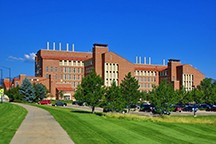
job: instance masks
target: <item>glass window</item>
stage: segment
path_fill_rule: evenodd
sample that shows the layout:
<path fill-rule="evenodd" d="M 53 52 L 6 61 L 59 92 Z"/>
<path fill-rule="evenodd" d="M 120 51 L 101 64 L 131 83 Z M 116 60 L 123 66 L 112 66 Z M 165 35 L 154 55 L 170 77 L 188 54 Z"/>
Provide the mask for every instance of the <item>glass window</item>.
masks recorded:
<path fill-rule="evenodd" d="M 146 84 L 144 84 L 145 89 L 146 88 Z"/>
<path fill-rule="evenodd" d="M 64 71 L 64 73 L 67 73 L 67 68 L 65 66 Z"/>
<path fill-rule="evenodd" d="M 51 67 L 51 72 L 53 72 L 53 67 Z"/>
<path fill-rule="evenodd" d="M 144 77 L 144 81 L 146 82 L 146 77 Z"/>
<path fill-rule="evenodd" d="M 65 73 L 64 77 L 65 81 L 67 79 L 67 75 Z"/>
<path fill-rule="evenodd" d="M 156 82 L 156 78 L 154 78 L 154 82 Z"/>
<path fill-rule="evenodd" d="M 57 67 L 55 67 L 55 72 L 57 72 Z"/>
<path fill-rule="evenodd" d="M 78 80 L 80 80 L 80 75 L 78 75 Z"/>
<path fill-rule="evenodd" d="M 48 65 L 46 68 L 46 72 L 48 72 Z"/>
<path fill-rule="evenodd" d="M 63 75 L 61 73 L 61 79 L 63 79 Z"/>
<path fill-rule="evenodd" d="M 83 67 L 82 69 L 82 74 L 83 72 Z"/>
<path fill-rule="evenodd" d="M 76 75 L 73 75 L 73 80 L 77 79 L 76 78 Z"/>
<path fill-rule="evenodd" d="M 73 69 L 73 73 L 77 72 L 76 71 L 74 67 Z"/>
<path fill-rule="evenodd" d="M 71 80 L 71 75 L 69 75 L 69 80 Z"/>
<path fill-rule="evenodd" d="M 76 87 L 76 83 L 74 81 L 73 83 L 73 87 Z"/>
<path fill-rule="evenodd" d="M 57 80 L 57 73 L 55 76 Z"/>
<path fill-rule="evenodd" d="M 69 68 L 69 73 L 71 73 L 71 68 Z"/>
<path fill-rule="evenodd" d="M 63 72 L 63 68 L 61 66 L 61 72 Z"/>
<path fill-rule="evenodd" d="M 80 83 L 81 82 L 78 82 L 78 86 Z"/>
<path fill-rule="evenodd" d="M 151 82 L 153 82 L 153 78 L 151 78 Z"/>
<path fill-rule="evenodd" d="M 150 84 L 148 84 L 148 88 L 150 88 Z"/>
<path fill-rule="evenodd" d="M 141 77 L 141 82 L 143 82 L 143 77 Z"/>
<path fill-rule="evenodd" d="M 143 84 L 141 84 L 141 88 L 143 88 Z"/>
<path fill-rule="evenodd" d="M 150 82 L 150 78 L 148 78 L 148 82 Z"/>
<path fill-rule="evenodd" d="M 46 78 L 48 78 L 48 74 L 46 74 Z"/>
<path fill-rule="evenodd" d="M 80 68 L 78 68 L 78 73 L 80 73 Z"/>

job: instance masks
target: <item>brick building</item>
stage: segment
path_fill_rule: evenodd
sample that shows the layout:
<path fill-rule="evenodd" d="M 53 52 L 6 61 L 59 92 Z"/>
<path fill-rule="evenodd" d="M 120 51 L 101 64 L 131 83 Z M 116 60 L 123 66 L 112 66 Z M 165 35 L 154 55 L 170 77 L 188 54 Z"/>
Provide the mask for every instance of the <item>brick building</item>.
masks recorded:
<path fill-rule="evenodd" d="M 132 63 L 115 53 L 108 50 L 107 44 L 93 44 L 93 53 L 87 52 L 74 52 L 74 46 L 72 47 L 72 51 L 69 51 L 68 44 L 67 45 L 67 51 L 61 51 L 61 42 L 59 45 L 59 50 L 55 50 L 55 43 L 53 43 L 53 48 L 51 51 L 49 48 L 49 43 L 47 43 L 47 50 L 39 50 L 36 55 L 35 62 L 35 77 L 27 77 L 24 75 L 20 75 L 19 78 L 13 78 L 12 86 L 20 85 L 25 77 L 29 79 L 33 83 L 41 83 L 45 85 L 50 91 L 50 95 L 59 100 L 58 92 L 63 90 L 65 91 L 64 98 L 67 99 L 74 99 L 73 97 L 75 88 L 81 83 L 82 78 L 87 75 L 95 68 L 96 73 L 100 75 L 104 80 L 104 86 L 110 86 L 113 80 L 119 85 L 129 71 L 139 82 L 141 92 L 142 91 L 152 91 L 152 85 L 159 85 L 159 83 L 165 79 L 169 82 L 171 82 L 175 89 L 180 89 L 183 85 L 187 90 L 191 90 L 193 85 L 197 86 L 204 79 L 204 75 L 198 70 L 188 64 L 181 64 L 180 60 L 174 59 L 169 59 L 168 64 L 158 65 L 146 64 L 146 57 L 143 64 L 141 62 L 141 57 L 138 64 L 138 59 L 136 56 L 136 63 Z"/>

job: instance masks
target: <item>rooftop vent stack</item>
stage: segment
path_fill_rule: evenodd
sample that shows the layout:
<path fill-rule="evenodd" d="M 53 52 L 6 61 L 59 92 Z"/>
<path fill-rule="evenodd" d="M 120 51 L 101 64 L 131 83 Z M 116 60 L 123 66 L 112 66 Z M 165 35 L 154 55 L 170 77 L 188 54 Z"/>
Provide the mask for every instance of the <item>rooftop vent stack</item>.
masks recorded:
<path fill-rule="evenodd" d="M 68 42 L 67 44 L 67 52 L 68 50 Z"/>
<path fill-rule="evenodd" d="M 59 43 L 59 51 L 61 51 L 61 43 Z"/>
<path fill-rule="evenodd" d="M 74 53 L 74 43 L 72 46 L 72 50 Z"/>
<path fill-rule="evenodd" d="M 144 64 L 146 64 L 146 57 L 144 57 Z"/>
<path fill-rule="evenodd" d="M 139 64 L 141 64 L 141 57 L 139 57 Z"/>
<path fill-rule="evenodd" d="M 136 65 L 137 63 L 137 59 L 138 59 L 136 55 Z"/>
<path fill-rule="evenodd" d="M 163 65 L 165 65 L 165 59 L 163 59 Z"/>
<path fill-rule="evenodd" d="M 49 42 L 47 42 L 47 50 L 49 50 Z"/>
<path fill-rule="evenodd" d="M 55 42 L 53 42 L 53 50 L 55 50 Z"/>
<path fill-rule="evenodd" d="M 149 57 L 149 65 L 151 65 L 151 57 Z"/>

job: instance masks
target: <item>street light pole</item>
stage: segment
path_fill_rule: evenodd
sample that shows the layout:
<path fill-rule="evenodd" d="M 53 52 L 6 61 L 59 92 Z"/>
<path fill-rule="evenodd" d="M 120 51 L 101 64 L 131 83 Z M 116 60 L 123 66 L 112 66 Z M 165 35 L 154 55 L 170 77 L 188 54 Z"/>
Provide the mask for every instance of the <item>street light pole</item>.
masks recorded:
<path fill-rule="evenodd" d="M 1 69 L 0 68 L 1 72 L 1 86 L 3 83 L 3 78 L 2 80 L 3 76 L 3 70 Z M 3 105 L 3 100 L 1 95 L 1 102 Z"/>
<path fill-rule="evenodd" d="M 196 117 L 195 106 L 195 85 L 191 86 L 194 88 L 194 117 Z"/>

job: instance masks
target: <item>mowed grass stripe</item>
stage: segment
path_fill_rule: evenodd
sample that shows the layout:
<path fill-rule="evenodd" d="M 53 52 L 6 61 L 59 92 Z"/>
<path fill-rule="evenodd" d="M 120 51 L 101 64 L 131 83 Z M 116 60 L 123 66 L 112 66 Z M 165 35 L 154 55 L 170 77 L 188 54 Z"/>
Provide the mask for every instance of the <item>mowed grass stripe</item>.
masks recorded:
<path fill-rule="evenodd" d="M 5 144 L 9 143 L 13 137 L 15 133 L 24 119 L 27 114 L 27 110 L 24 108 L 20 106 L 14 104 L 8 103 L 3 103 L 5 104 L 0 104 L 0 143 Z"/>
<path fill-rule="evenodd" d="M 122 120 L 112 118 L 108 118 L 100 116 L 102 113 L 91 114 L 90 112 L 65 108 L 57 107 L 43 106 L 39 106 L 49 111 L 67 132 L 71 137 L 75 143 L 215 143 L 216 139 L 215 131 L 216 125 L 214 124 L 187 124 L 177 123 L 155 122 L 142 122 Z M 214 133 L 209 132 L 204 130 L 212 129 L 214 130 L 209 131 Z"/>

